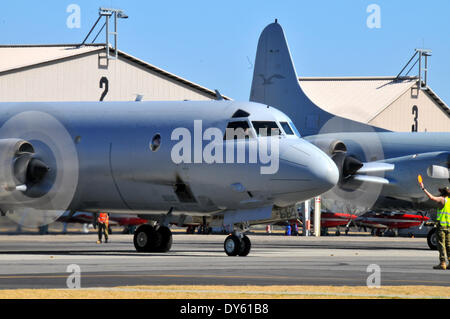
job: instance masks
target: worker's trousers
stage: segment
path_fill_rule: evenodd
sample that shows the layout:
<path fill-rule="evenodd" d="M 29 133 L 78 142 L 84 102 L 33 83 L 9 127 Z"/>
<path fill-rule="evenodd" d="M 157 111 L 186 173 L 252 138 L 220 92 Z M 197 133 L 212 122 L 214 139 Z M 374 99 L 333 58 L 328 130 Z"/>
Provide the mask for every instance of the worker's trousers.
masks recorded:
<path fill-rule="evenodd" d="M 441 263 L 447 261 L 447 259 L 450 259 L 450 228 L 444 228 L 439 225 L 437 228 L 437 232 L 436 233 L 438 242 L 437 245 L 439 253 L 439 259 Z"/>
<path fill-rule="evenodd" d="M 108 225 L 107 227 L 106 223 L 99 223 L 98 226 L 98 239 L 101 243 L 102 239 L 102 235 L 104 232 L 105 240 L 106 242 L 108 239 Z"/>

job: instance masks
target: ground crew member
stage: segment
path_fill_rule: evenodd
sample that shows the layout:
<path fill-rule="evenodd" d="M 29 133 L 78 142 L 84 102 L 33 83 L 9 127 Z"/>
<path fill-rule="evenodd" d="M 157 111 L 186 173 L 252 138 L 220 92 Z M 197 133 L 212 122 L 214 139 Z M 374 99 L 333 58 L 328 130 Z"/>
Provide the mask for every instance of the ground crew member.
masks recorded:
<path fill-rule="evenodd" d="M 450 269 L 450 266 L 447 266 L 447 260 L 450 260 L 450 201 L 448 197 L 450 194 L 450 190 L 448 187 L 440 188 L 440 196 L 434 196 L 425 189 L 423 183 L 419 177 L 419 179 L 421 188 L 430 199 L 438 203 L 439 207 L 437 211 L 437 232 L 439 256 L 440 264 L 432 268 L 437 269 L 442 269 L 444 270 L 448 268 Z"/>
<path fill-rule="evenodd" d="M 105 239 L 105 243 L 109 242 L 108 241 L 108 233 L 109 221 L 109 217 L 107 213 L 103 212 L 101 212 L 98 217 L 97 221 L 98 225 L 98 239 L 97 244 L 103 243 L 102 242 L 102 235 L 104 232 Z"/>
<path fill-rule="evenodd" d="M 293 230 L 292 235 L 297 236 L 299 235 L 298 230 L 298 225 L 296 221 L 293 225 Z"/>
<path fill-rule="evenodd" d="M 286 227 L 285 235 L 287 236 L 291 236 L 291 226 L 289 223 Z"/>

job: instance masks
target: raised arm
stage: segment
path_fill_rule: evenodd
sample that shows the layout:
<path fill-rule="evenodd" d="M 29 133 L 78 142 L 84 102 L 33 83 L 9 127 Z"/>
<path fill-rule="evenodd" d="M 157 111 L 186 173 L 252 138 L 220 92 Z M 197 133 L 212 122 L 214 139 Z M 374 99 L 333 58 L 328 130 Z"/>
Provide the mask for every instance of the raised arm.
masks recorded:
<path fill-rule="evenodd" d="M 419 184 L 421 188 L 430 200 L 437 202 L 442 208 L 445 204 L 445 198 L 441 196 L 437 196 L 439 197 L 433 195 L 424 188 L 423 182 Z"/>

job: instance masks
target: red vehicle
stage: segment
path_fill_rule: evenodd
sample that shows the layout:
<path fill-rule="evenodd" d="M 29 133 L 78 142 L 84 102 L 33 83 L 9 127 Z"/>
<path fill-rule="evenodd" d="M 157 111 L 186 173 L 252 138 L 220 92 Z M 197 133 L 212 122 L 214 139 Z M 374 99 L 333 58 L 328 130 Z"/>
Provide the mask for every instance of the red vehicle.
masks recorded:
<path fill-rule="evenodd" d="M 381 236 L 387 231 L 392 229 L 394 236 L 398 236 L 398 229 L 402 229 L 419 226 L 419 227 L 430 220 L 430 218 L 420 213 L 415 214 L 397 213 L 391 212 L 387 213 L 385 212 L 381 213 L 369 212 L 356 218 L 355 222 L 358 226 L 363 227 L 368 227 L 372 228 L 372 233 L 377 236 Z"/>
<path fill-rule="evenodd" d="M 124 226 L 125 228 L 124 232 L 128 230 L 134 226 L 136 226 L 147 223 L 147 220 L 140 218 L 136 216 L 130 215 L 110 214 L 109 219 L 110 223 L 108 224 L 111 226 L 119 225 L 117 226 Z M 59 222 L 70 223 L 95 224 L 96 220 L 95 214 L 86 212 L 76 212 L 72 215 L 66 213 L 59 217 L 57 221 Z"/>
<path fill-rule="evenodd" d="M 354 220 L 358 217 L 356 215 L 344 213 L 340 213 L 322 212 L 321 215 L 321 230 L 322 228 L 324 234 L 327 234 L 328 230 L 328 228 L 336 227 L 337 229 L 335 234 L 338 236 L 340 235 L 340 229 L 341 225 L 346 227 L 345 233 L 347 234 L 352 220 Z"/>

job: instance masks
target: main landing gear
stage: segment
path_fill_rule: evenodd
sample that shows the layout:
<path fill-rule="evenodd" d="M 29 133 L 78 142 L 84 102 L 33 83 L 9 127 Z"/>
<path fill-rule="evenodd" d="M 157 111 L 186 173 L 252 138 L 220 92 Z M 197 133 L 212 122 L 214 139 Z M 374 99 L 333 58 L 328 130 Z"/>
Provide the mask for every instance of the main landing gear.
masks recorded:
<path fill-rule="evenodd" d="M 427 236 L 427 241 L 428 245 L 431 250 L 436 250 L 438 249 L 438 245 L 437 230 L 434 226 L 429 232 Z"/>
<path fill-rule="evenodd" d="M 249 238 L 245 235 L 237 233 L 235 234 L 230 235 L 225 239 L 224 243 L 224 247 L 225 253 L 229 256 L 247 256 L 249 253 L 251 249 L 251 242 Z"/>
<path fill-rule="evenodd" d="M 138 252 L 168 252 L 171 248 L 173 239 L 172 238 L 172 234 L 169 228 L 165 226 L 158 226 L 154 227 L 148 224 L 144 224 L 137 228 L 134 234 L 134 246 Z"/>

